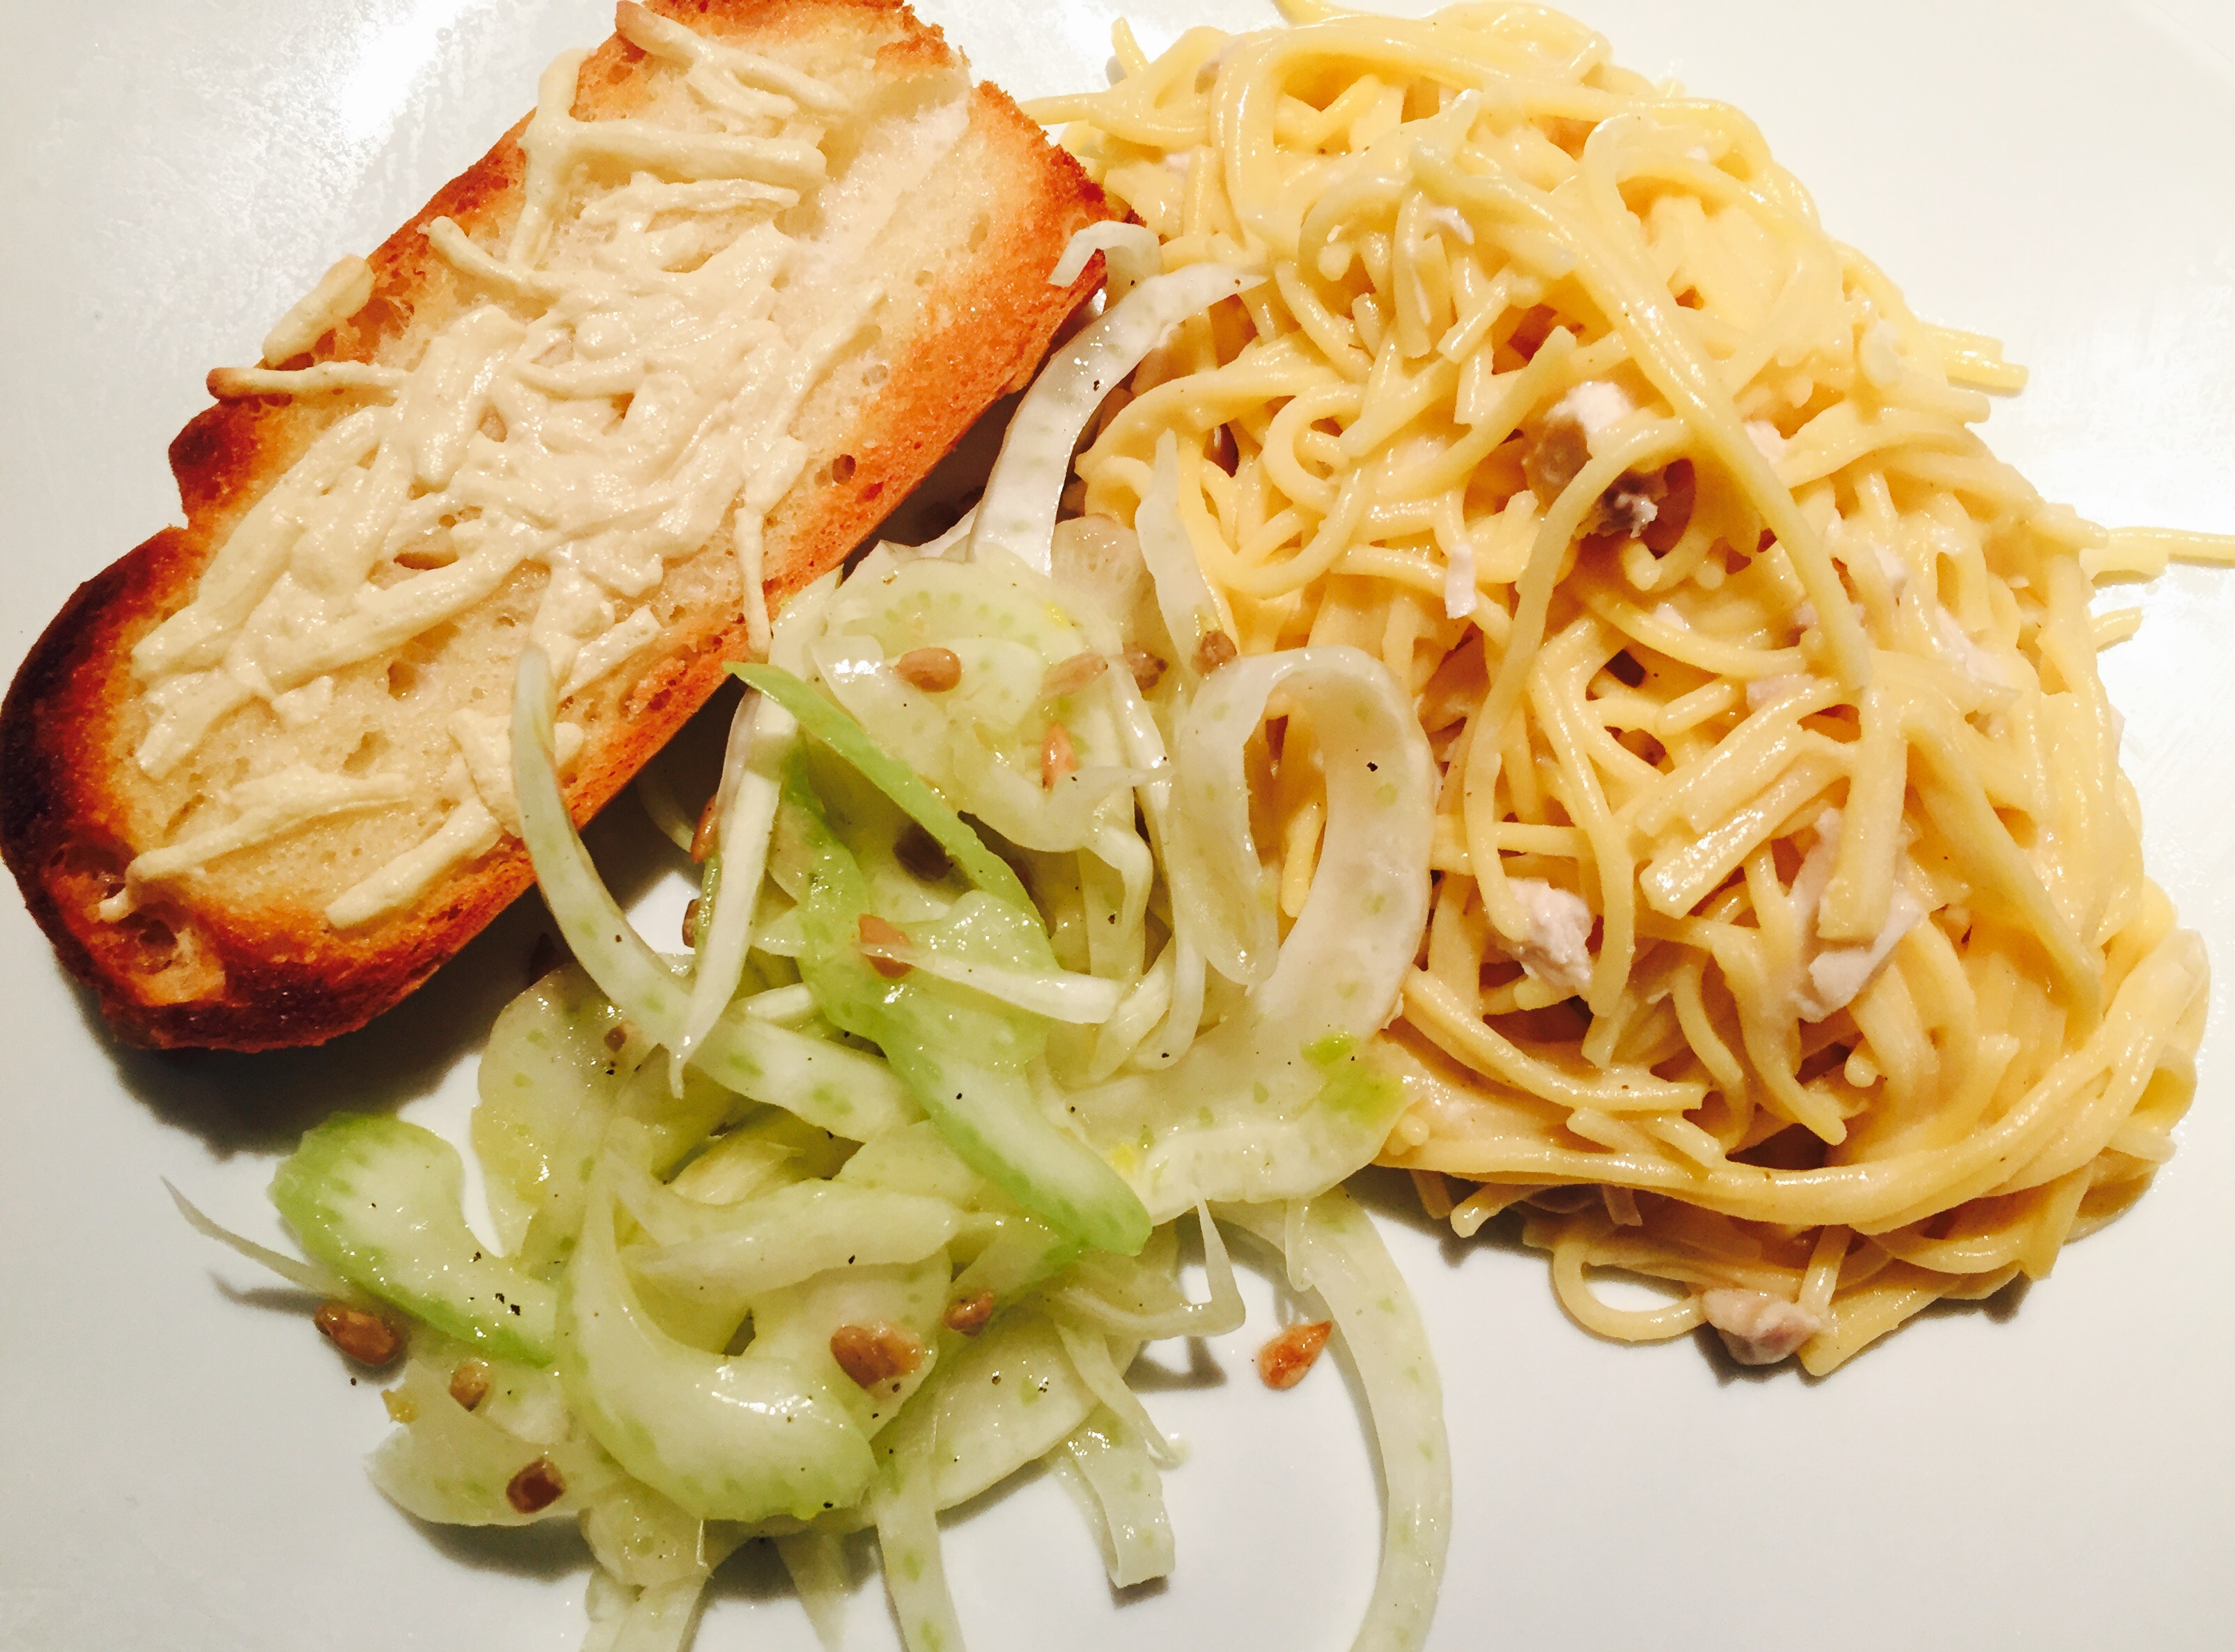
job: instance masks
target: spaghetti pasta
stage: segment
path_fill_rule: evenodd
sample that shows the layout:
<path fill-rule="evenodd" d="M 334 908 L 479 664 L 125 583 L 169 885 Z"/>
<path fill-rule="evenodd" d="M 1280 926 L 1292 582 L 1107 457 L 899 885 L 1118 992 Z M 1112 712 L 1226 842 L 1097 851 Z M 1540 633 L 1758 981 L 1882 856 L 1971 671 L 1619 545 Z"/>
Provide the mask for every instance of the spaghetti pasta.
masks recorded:
<path fill-rule="evenodd" d="M 1294 27 L 1232 37 L 1196 28 L 1153 60 L 1121 30 L 1117 84 L 1034 108 L 1160 241 L 1166 271 L 1216 260 L 1269 279 L 1178 326 L 1109 405 L 1078 467 L 1086 512 L 1185 535 L 1243 652 L 1339 641 L 1373 652 L 1411 689 L 1442 770 L 1433 906 L 1399 1019 L 1379 1041 L 1413 1099 L 1384 1150 L 1462 1236 L 1517 1204 L 1570 1314 L 1602 1335 L 1645 1341 L 1714 1324 L 1736 1354 L 1828 1371 L 1929 1304 L 2047 1275 L 2063 1243 L 2112 1220 L 2147 1187 L 2191 1095 L 2207 974 L 2202 947 L 2142 870 L 2137 811 L 2094 659 L 2136 617 L 2089 614 L 2094 579 L 2151 575 L 2170 557 L 2235 560 L 2235 540 L 2099 528 L 2044 501 L 1968 428 L 2025 377 L 1991 339 L 1921 323 L 1881 271 L 1822 231 L 1810 199 L 1742 115 L 1624 71 L 1583 25 L 1532 6 L 1466 3 L 1413 21 L 1294 4 Z M 1293 715 L 1271 744 L 1267 809 L 1284 894 L 1308 888 L 1325 811 L 1311 728 Z M 1591 1284 L 1607 1268 L 1676 1287 L 1663 1307 L 1616 1308 Z"/>

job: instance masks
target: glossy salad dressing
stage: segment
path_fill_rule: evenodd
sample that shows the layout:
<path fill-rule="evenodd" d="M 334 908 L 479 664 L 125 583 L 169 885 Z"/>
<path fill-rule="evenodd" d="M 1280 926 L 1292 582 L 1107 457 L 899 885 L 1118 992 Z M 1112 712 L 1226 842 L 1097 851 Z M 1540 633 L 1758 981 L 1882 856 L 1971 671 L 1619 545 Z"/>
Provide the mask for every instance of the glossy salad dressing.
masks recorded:
<path fill-rule="evenodd" d="M 192 601 L 141 640 L 132 657 L 150 715 L 135 760 L 151 779 L 172 775 L 231 713 L 259 700 L 289 729 L 315 722 L 334 703 L 334 673 L 383 657 L 488 599 L 526 565 L 548 570 L 525 636 L 549 659 L 564 701 L 599 685 L 656 641 L 662 626 L 653 604 L 668 568 L 726 535 L 759 633 L 764 524 L 809 457 L 790 427 L 806 397 L 874 322 L 883 292 L 853 273 L 859 254 L 968 126 L 963 76 L 910 114 L 870 128 L 880 163 L 831 180 L 823 145 L 849 107 L 841 92 L 793 69 L 624 7 L 623 34 L 678 72 L 710 130 L 632 118 L 583 121 L 570 114 L 584 52 L 562 55 L 545 73 L 521 145 L 528 159 L 521 214 L 501 256 L 480 246 L 447 219 L 429 226 L 429 241 L 455 268 L 495 295 L 449 321 L 409 370 L 345 363 L 219 375 L 233 394 L 346 392 L 370 400 L 333 423 L 238 525 L 211 560 Z M 413 789 L 396 772 L 341 773 L 297 762 L 246 776 L 215 795 L 223 821 L 140 855 L 103 916 L 125 916 L 147 887 L 331 816 L 403 803 Z M 503 723 L 462 709 L 448 723 L 456 750 L 444 794 L 458 797 L 433 834 L 333 898 L 324 915 L 339 928 L 390 914 L 519 827 Z M 298 351 L 370 295 L 359 261 L 344 260 L 275 331 L 265 349 Z M 787 234 L 777 219 L 812 197 L 821 211 L 813 239 Z M 583 744 L 579 724 L 560 724 L 556 753 L 563 764 Z M 618 186 L 583 187 L 590 167 L 630 174 Z"/>

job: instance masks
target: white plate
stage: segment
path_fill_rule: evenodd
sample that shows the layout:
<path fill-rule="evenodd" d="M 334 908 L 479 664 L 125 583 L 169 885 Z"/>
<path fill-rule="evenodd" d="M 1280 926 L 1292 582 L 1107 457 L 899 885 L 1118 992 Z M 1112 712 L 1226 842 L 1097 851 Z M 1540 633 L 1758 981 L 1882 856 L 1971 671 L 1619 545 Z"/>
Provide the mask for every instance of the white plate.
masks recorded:
<path fill-rule="evenodd" d="M 2235 1331 L 2222 1216 L 2235 1175 L 2235 1052 L 2222 987 L 2180 1152 L 2134 1215 L 2077 1248 L 2015 1310 L 1933 1314 L 1826 1381 L 1730 1380 L 1691 1341 L 1642 1350 L 1598 1344 L 1563 1320 L 1533 1255 L 1436 1240 L 1392 1183 L 1367 1181 L 1435 1336 L 1458 1470 L 1456 1525 L 1435 1646 L 2224 1647 L 2235 1616 Z M 11 895 L 0 896 L 0 1646 L 31 1649 L 562 1649 L 579 1639 L 586 1559 L 570 1531 L 462 1537 L 419 1529 L 382 1503 L 357 1467 L 386 1422 L 284 1296 L 183 1229 L 157 1183 L 166 1176 L 253 1232 L 277 1229 L 259 1196 L 276 1153 L 324 1109 L 405 1102 L 411 1117 L 456 1123 L 471 1098 L 471 1050 L 522 970 L 533 914 L 512 914 L 403 1010 L 322 1053 L 159 1059 L 115 1046 Z M 0 85 L 0 531 L 8 580 L 0 658 L 10 668 L 74 584 L 176 515 L 163 447 L 200 404 L 208 365 L 251 359 L 265 327 L 342 251 L 369 248 L 517 117 L 546 59 L 609 28 L 604 0 L 108 0 L 100 7 L 11 5 Z M 2046 490 L 2101 520 L 2235 529 L 2235 24 L 2219 0 L 1847 5 L 1590 0 L 1622 62 L 1741 104 L 1817 194 L 1832 230 L 1871 252 L 1931 318 L 2000 332 L 2035 387 L 1995 415 L 1990 436 Z M 1369 1586 L 1377 1518 L 1370 1464 L 1338 1375 L 1275 1396 L 1249 1373 L 1248 1333 L 1150 1401 L 1195 1453 L 1168 1481 L 1181 1563 L 1170 1586 L 1116 1603 L 1059 1489 L 1030 1483 L 951 1525 L 950 1568 L 973 1648 L 1344 1648 Z M 2143 633 L 2107 657 L 2157 875 L 2224 960 L 2235 957 L 2235 772 L 2225 735 L 2235 581 L 2190 569 L 2142 592 Z M 1109 0 L 933 0 L 925 5 L 984 72 L 1026 94 L 1098 82 L 1108 57 Z M 809 1649 L 808 1626 L 764 1556 L 723 1572 L 701 1648 Z M 1243 27 L 1270 20 L 1262 0 L 1128 5 L 1152 50 L 1205 15 Z M 853 1610 L 855 1647 L 894 1643 L 872 1583 Z M 625 801 L 600 836 L 616 856 L 644 835 Z"/>

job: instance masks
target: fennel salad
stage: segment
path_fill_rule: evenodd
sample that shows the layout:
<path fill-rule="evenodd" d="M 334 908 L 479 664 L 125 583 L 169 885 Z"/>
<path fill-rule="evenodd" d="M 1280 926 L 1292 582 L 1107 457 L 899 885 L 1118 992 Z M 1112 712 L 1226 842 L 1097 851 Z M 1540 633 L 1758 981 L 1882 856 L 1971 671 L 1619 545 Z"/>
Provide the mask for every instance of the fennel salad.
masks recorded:
<path fill-rule="evenodd" d="M 1269 1341 L 1258 1363 L 1268 1386 L 1293 1383 L 1333 1332 L 1360 1378 L 1386 1491 L 1381 1560 L 1357 1648 L 1415 1648 L 1425 1641 L 1444 1558 L 1452 1490 L 1439 1388 L 1418 1312 L 1370 1221 L 1338 1185 L 1378 1152 L 1406 1099 L 1373 1052 L 1426 921 L 1435 769 L 1407 695 L 1378 659 L 1340 646 L 1241 658 L 1163 487 L 1128 528 L 1061 511 L 1071 455 L 1104 399 L 1176 323 L 1250 284 L 1217 264 L 1163 274 L 1147 230 L 1104 225 L 1080 235 L 1051 279 L 1067 285 L 1097 250 L 1107 258 L 1110 302 L 1026 392 L 979 506 L 930 545 L 882 545 L 793 599 L 744 678 L 718 785 L 697 829 L 669 821 L 703 868 L 681 956 L 655 949 L 606 889 L 567 814 L 554 761 L 555 685 L 540 652 L 523 656 L 511 715 L 513 776 L 538 882 L 573 954 L 505 1008 L 488 1039 L 471 1129 L 497 1245 L 467 1224 L 459 1149 L 395 1118 L 340 1115 L 312 1129 L 275 1175 L 270 1194 L 307 1262 L 226 1233 L 180 1197 L 187 1219 L 322 1298 L 318 1325 L 352 1359 L 401 1373 L 383 1396 L 396 1428 L 369 1461 L 379 1491 L 421 1520 L 475 1526 L 576 1519 L 595 1560 L 588 1598 L 590 1652 L 677 1652 L 691 1642 L 706 1579 L 741 1543 L 770 1537 L 826 1645 L 839 1642 L 846 1536 L 868 1528 L 909 1652 L 956 1652 L 965 1642 L 940 1560 L 938 1516 L 1035 1462 L 1058 1465 L 1082 1495 L 1113 1585 L 1163 1577 L 1176 1558 L 1160 1478 L 1178 1459 L 1125 1374 L 1146 1342 L 1235 1331 L 1244 1315 L 1222 1229 L 1261 1241 L 1328 1314 Z M 1252 802 L 1297 725 L 1326 790 L 1325 836 L 1307 899 L 1285 923 L 1252 829 Z M 1181 1286 L 1181 1230 L 1199 1232 L 1209 1292 L 1193 1301 Z"/>

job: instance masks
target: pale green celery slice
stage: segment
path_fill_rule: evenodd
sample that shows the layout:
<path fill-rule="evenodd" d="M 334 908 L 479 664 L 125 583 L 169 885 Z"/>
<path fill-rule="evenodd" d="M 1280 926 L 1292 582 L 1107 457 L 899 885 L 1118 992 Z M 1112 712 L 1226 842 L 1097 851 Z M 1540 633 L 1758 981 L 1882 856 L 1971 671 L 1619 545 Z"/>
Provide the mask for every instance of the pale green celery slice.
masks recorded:
<path fill-rule="evenodd" d="M 694 1301 L 717 1318 L 732 1312 L 740 1315 L 756 1298 L 834 1268 L 916 1262 L 943 1249 L 961 1223 L 954 1207 L 938 1200 L 833 1183 L 808 1183 L 783 1188 L 740 1205 L 707 1212 L 698 1236 L 632 1252 L 629 1262 L 637 1280 L 667 1295 Z"/>
<path fill-rule="evenodd" d="M 986 1292 L 1002 1302 L 1056 1275 L 1077 1261 L 1085 1251 L 1082 1242 L 1065 1235 L 1029 1215 L 1013 1214 L 976 1216 L 975 1223 L 994 1224 L 993 1233 L 956 1278 L 953 1295 L 960 1300 Z"/>
<path fill-rule="evenodd" d="M 534 1266 L 560 1259 L 578 1231 L 592 1164 L 623 1088 L 647 1051 L 645 1039 L 626 1039 L 624 1018 L 577 967 L 550 971 L 506 1006 L 492 1028 L 477 1074 L 479 1098 L 470 1124 L 471 1143 L 485 1173 L 490 1208 L 505 1251 Z"/>
<path fill-rule="evenodd" d="M 858 950 L 860 920 L 868 911 L 865 880 L 853 856 L 833 830 L 796 763 L 786 780 L 786 809 L 810 869 L 802 911 L 809 950 L 800 960 L 803 976 L 833 1024 L 876 1043 L 960 1157 L 1027 1210 L 1098 1248 L 1131 1254 L 1146 1242 L 1151 1228 L 1141 1202 L 1099 1155 L 1042 1111 L 1024 1067 L 1039 1051 L 1039 1028 L 941 983 L 886 980 L 871 969 Z"/>
<path fill-rule="evenodd" d="M 587 1221 L 562 1287 L 559 1316 L 560 1370 L 576 1416 L 626 1470 L 699 1518 L 753 1522 L 783 1514 L 804 1520 L 859 1501 L 875 1472 L 870 1447 L 843 1397 L 826 1380 L 756 1344 L 728 1359 L 678 1343 L 652 1323 L 632 1289 L 615 1239 L 613 1197 L 603 1183 L 593 1183 Z"/>
<path fill-rule="evenodd" d="M 548 665 L 533 646 L 521 656 L 515 689 L 512 734 L 515 777 L 527 844 L 548 904 L 577 960 L 604 992 L 652 1040 L 672 1050 L 684 1037 L 689 987 L 635 932 L 606 888 L 567 812 L 552 756 L 552 690 Z M 865 1054 L 767 1022 L 731 1004 L 691 1057 L 692 1064 L 717 1082 L 750 1098 L 785 1108 L 816 1124 L 859 1141 L 920 1113 L 882 1062 Z"/>
<path fill-rule="evenodd" d="M 429 1131 L 389 1118 L 341 1114 L 306 1132 L 294 1154 L 281 1164 L 271 1184 L 271 1197 L 306 1250 L 354 1283 L 428 1324 L 501 1357 L 543 1366 L 553 1359 L 554 1289 L 487 1251 L 462 1218 L 462 1165 L 456 1150 Z"/>
<path fill-rule="evenodd" d="M 845 760 L 927 832 L 979 888 L 1028 914 L 1035 909 L 1017 875 L 924 780 L 904 763 L 885 752 L 852 717 L 798 678 L 768 665 L 731 665 L 731 671 L 791 714 L 803 730 Z"/>
<path fill-rule="evenodd" d="M 1382 1552 L 1374 1590 L 1353 1652 L 1412 1652 L 1424 1645 L 1431 1625 L 1448 1544 L 1452 1504 L 1452 1472 L 1439 1380 L 1418 1307 L 1367 1214 L 1339 1188 L 1298 1205 L 1219 1205 L 1216 1213 L 1287 1255 L 1292 1279 L 1321 1295 L 1364 1391 L 1382 1467 L 1386 1514 Z"/>
<path fill-rule="evenodd" d="M 1105 1408 L 1095 1411 L 1048 1460 L 1073 1469 L 1083 1508 L 1095 1531 L 1111 1583 L 1121 1589 L 1169 1576 L 1175 1561 L 1174 1541 L 1163 1498 L 1160 1471 L 1151 1454 L 1118 1418 Z"/>
<path fill-rule="evenodd" d="M 885 1062 L 867 1052 L 764 1019 L 735 1003 L 724 1012 L 692 1060 L 697 1068 L 738 1094 L 784 1109 L 807 1122 L 852 1140 L 862 1141 L 921 1117 L 921 1111 Z"/>

